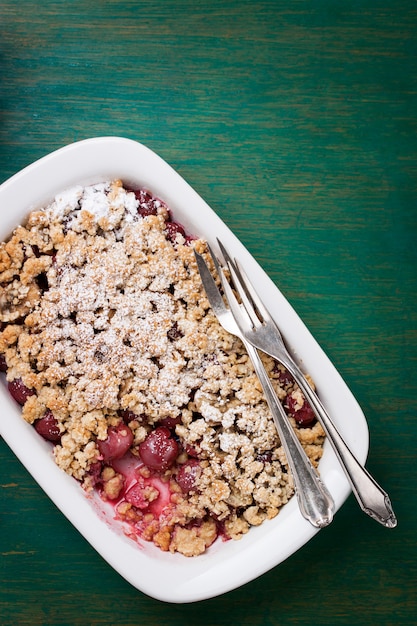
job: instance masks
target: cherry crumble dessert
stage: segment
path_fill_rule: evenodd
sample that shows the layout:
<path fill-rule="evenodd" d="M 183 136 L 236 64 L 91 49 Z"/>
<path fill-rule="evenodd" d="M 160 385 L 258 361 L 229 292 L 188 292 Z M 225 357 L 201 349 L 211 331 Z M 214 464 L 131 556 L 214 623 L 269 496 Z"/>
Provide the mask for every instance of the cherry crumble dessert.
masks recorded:
<path fill-rule="evenodd" d="M 211 310 L 195 264 L 193 247 L 209 261 L 205 241 L 188 236 L 181 225 L 172 220 L 168 207 L 144 190 L 127 190 L 119 180 L 85 187 L 76 187 L 57 196 L 48 207 L 31 212 L 25 225 L 17 227 L 9 240 L 0 245 L 0 370 L 6 373 L 9 391 L 22 408 L 23 417 L 51 445 L 57 465 L 80 482 L 85 490 L 96 490 L 104 500 L 113 504 L 116 517 L 128 524 L 135 536 L 154 543 L 163 550 L 195 556 L 204 552 L 217 538 L 238 539 L 251 527 L 275 516 L 295 491 L 286 459 L 256 375 L 241 342 L 222 329 Z M 294 380 L 271 357 L 262 357 L 276 390 L 310 459 L 316 466 L 321 456 L 324 434 Z"/>

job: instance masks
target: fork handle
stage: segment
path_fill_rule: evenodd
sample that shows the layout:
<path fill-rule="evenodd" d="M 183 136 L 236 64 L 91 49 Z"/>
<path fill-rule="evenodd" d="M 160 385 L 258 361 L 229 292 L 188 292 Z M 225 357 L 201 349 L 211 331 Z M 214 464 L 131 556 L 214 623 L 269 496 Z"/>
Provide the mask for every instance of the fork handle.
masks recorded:
<path fill-rule="evenodd" d="M 320 528 L 327 526 L 333 520 L 334 504 L 333 499 L 312 465 L 300 443 L 277 396 L 257 351 L 253 346 L 245 341 L 245 346 L 261 384 L 282 444 L 284 448 L 289 466 L 294 480 L 297 498 L 302 515 L 314 526 Z"/>
<path fill-rule="evenodd" d="M 301 371 L 294 362 L 280 359 L 283 364 L 293 376 L 309 402 L 322 426 L 333 449 L 351 485 L 354 494 L 362 510 L 373 519 L 388 528 L 393 528 L 398 524 L 388 495 L 378 484 L 365 468 L 360 464 L 347 445 L 338 431 L 318 397 L 312 389 Z"/>

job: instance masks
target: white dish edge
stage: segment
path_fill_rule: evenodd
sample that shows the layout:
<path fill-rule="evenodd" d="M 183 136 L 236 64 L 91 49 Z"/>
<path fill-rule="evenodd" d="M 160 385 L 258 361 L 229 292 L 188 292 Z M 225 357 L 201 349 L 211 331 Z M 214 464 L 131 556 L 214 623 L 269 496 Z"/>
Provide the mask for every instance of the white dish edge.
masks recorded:
<path fill-rule="evenodd" d="M 167 202 L 176 220 L 183 224 L 188 232 L 203 236 L 213 243 L 217 235 L 241 262 L 253 280 L 295 354 L 302 356 L 303 367 L 314 379 L 321 399 L 327 407 L 342 435 L 360 462 L 364 463 L 368 452 L 369 436 L 366 420 L 358 404 L 339 374 L 286 299 L 238 239 L 198 194 L 161 158 L 142 144 L 132 140 L 118 137 L 98 137 L 68 145 L 42 158 L 13 176 L 0 186 L 0 211 L 8 211 L 0 219 L 0 236 L 3 241 L 31 210 L 50 202 L 56 193 L 77 184 L 83 185 L 119 177 L 126 183 L 145 187 Z M 203 600 L 231 590 L 257 577 L 283 561 L 300 548 L 318 532 L 300 514 L 295 497 L 287 504 L 276 518 L 252 530 L 239 541 L 218 542 L 204 555 L 192 559 L 163 553 L 145 542 L 140 548 L 130 539 L 115 533 L 106 521 L 99 519 L 91 503 L 77 483 L 55 465 L 49 447 L 20 416 L 20 410 L 3 385 L 0 391 L 0 433 L 23 464 L 51 499 L 79 531 L 112 567 L 139 590 L 162 601 L 179 603 Z M 330 446 L 327 441 L 320 465 L 321 476 L 334 498 L 337 511 L 349 495 L 350 487 Z"/>

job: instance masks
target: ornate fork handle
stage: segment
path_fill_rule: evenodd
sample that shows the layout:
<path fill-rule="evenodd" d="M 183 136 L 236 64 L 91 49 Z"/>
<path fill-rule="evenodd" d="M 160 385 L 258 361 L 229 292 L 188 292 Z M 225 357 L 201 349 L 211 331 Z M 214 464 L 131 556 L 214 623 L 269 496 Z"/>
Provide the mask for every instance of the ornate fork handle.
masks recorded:
<path fill-rule="evenodd" d="M 323 428 L 329 440 L 338 459 L 348 478 L 357 501 L 364 512 L 377 521 L 388 528 L 393 528 L 398 524 L 388 495 L 378 484 L 369 473 L 358 461 L 348 447 L 330 418 L 318 397 L 311 388 L 301 371 L 291 358 L 286 358 L 286 355 L 276 354 L 275 356 L 288 370 L 293 376 L 311 405 Z"/>
<path fill-rule="evenodd" d="M 244 341 L 245 346 L 264 391 L 265 396 L 281 440 L 293 476 L 298 502 L 303 516 L 311 522 L 316 527 L 322 528 L 330 524 L 333 518 L 334 506 L 333 500 L 324 484 L 311 464 L 293 430 L 277 397 L 257 351 L 249 342 Z"/>

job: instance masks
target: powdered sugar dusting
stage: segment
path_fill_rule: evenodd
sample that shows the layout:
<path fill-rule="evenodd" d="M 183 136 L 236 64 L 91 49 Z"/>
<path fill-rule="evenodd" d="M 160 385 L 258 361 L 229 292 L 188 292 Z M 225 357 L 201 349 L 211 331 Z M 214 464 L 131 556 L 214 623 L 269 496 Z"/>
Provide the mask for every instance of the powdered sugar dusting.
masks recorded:
<path fill-rule="evenodd" d="M 80 206 L 82 210 L 85 210 L 92 214 L 96 219 L 105 215 L 109 212 L 109 204 L 108 195 L 109 187 L 106 183 L 88 187 L 84 190 L 84 194 L 80 200 Z"/>
<path fill-rule="evenodd" d="M 59 218 L 78 208 L 80 199 L 82 198 L 83 192 L 83 187 L 77 186 L 60 193 L 56 196 L 54 201 L 47 210 L 52 219 Z"/>

